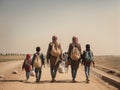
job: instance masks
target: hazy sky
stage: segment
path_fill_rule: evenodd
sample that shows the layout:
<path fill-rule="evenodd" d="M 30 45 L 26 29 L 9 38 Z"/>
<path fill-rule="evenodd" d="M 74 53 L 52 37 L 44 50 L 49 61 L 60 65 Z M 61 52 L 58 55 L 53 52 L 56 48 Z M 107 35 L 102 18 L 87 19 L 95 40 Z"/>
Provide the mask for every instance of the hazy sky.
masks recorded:
<path fill-rule="evenodd" d="M 40 46 L 42 50 L 42 52 L 46 53 L 48 46 L 49 42 L 51 42 L 51 39 L 52 35 L 57 35 L 63 49 L 63 51 L 67 51 L 68 49 L 69 43 L 70 43 L 73 36 L 77 36 L 78 37 L 82 47 L 82 50 L 84 50 L 85 44 L 89 43 L 91 44 L 91 48 L 95 55 L 120 55 L 120 4 L 120 0 L 0 0 L 0 52 L 4 53 L 8 52 L 29 53 L 34 53 L 35 51 L 36 46 Z"/>

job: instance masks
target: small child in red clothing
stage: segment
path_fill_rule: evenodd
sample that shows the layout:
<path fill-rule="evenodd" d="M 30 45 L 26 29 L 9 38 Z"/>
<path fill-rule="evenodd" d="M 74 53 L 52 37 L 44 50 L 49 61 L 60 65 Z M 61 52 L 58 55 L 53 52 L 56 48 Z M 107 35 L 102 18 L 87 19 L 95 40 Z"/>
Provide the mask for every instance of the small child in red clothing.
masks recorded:
<path fill-rule="evenodd" d="M 31 69 L 32 65 L 31 67 L 32 62 L 30 54 L 28 54 L 27 53 L 26 58 L 23 63 L 22 67 L 22 71 L 24 68 L 26 72 L 26 80 L 28 80 L 30 75 L 30 72 L 32 68 Z"/>

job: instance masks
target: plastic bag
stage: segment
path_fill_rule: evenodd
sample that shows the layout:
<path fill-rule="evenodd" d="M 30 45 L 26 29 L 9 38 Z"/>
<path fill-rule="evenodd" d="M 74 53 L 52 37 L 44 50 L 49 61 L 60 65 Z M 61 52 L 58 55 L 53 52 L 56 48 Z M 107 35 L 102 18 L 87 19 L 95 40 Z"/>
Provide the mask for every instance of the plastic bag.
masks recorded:
<path fill-rule="evenodd" d="M 30 72 L 31 77 L 32 76 L 35 76 L 35 70 L 33 68 Z"/>
<path fill-rule="evenodd" d="M 67 73 L 68 70 L 68 66 L 67 68 L 65 64 L 67 62 L 63 61 L 61 62 L 60 63 L 58 68 L 58 72 L 61 73 Z"/>

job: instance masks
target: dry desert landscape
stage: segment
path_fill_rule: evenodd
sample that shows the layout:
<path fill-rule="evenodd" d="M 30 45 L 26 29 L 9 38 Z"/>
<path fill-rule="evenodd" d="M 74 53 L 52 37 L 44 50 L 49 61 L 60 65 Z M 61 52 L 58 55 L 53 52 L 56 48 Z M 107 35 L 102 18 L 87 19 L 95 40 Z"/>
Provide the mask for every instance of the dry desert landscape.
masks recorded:
<path fill-rule="evenodd" d="M 0 64 L 0 76 L 1 74 L 0 81 L 0 90 L 120 90 L 120 56 L 96 56 L 95 59 L 96 66 L 95 68 L 91 67 L 91 79 L 90 83 L 86 83 L 85 80 L 84 67 L 80 65 L 80 67 L 79 67 L 76 79 L 77 81 L 76 83 L 72 83 L 71 73 L 70 66 L 68 72 L 64 74 L 59 74 L 61 73 L 57 72 L 56 82 L 52 83 L 49 81 L 51 81 L 50 70 L 49 66 L 45 65 L 47 66 L 44 68 L 43 67 L 42 73 L 41 82 L 37 83 L 35 81 L 35 77 L 30 77 L 30 78 L 26 83 L 25 78 L 25 71 L 22 71 L 22 65 L 24 56 L 2 56 L 1 55 L 0 60 L 4 60 L 8 59 L 7 63 L 2 61 Z M 16 74 L 12 74 L 12 73 L 15 69 L 18 73 Z M 9 61 L 13 59 L 13 61 L 9 62 Z"/>

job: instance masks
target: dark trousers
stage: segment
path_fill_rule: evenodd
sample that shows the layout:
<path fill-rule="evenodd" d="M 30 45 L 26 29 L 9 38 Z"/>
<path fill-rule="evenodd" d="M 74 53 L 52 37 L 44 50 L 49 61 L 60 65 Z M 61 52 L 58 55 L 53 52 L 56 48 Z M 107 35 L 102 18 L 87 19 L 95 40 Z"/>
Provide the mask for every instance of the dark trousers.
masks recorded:
<path fill-rule="evenodd" d="M 30 72 L 27 72 L 26 70 L 26 80 L 28 80 L 30 76 Z"/>
<path fill-rule="evenodd" d="M 72 78 L 75 79 L 77 74 L 77 69 L 78 71 L 80 61 L 78 60 L 79 61 L 75 61 L 71 59 L 70 58 L 71 62 L 71 70 Z"/>
<path fill-rule="evenodd" d="M 57 72 L 57 68 L 51 68 L 53 67 L 50 68 L 51 74 L 52 79 L 55 79 Z"/>
<path fill-rule="evenodd" d="M 41 78 L 41 72 L 42 74 L 41 68 L 35 68 L 36 78 L 36 80 L 40 80 Z"/>
<path fill-rule="evenodd" d="M 71 68 L 71 70 L 72 78 L 75 79 L 77 74 L 77 69 L 73 68 Z"/>

